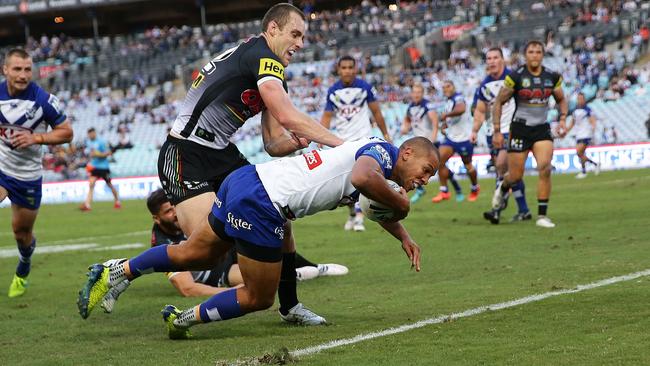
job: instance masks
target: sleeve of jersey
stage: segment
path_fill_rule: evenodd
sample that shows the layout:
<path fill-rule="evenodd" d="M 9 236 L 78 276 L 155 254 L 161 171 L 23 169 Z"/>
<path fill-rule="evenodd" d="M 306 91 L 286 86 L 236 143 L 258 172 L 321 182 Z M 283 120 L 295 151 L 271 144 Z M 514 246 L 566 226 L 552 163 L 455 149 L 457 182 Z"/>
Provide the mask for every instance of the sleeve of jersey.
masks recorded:
<path fill-rule="evenodd" d="M 562 86 L 563 79 L 561 75 L 557 74 L 557 81 L 555 82 L 554 89 L 561 88 Z"/>
<path fill-rule="evenodd" d="M 277 57 L 269 52 L 267 53 L 261 52 L 263 53 L 248 52 L 248 64 L 256 78 L 258 86 L 268 81 L 278 81 L 284 84 L 285 78 L 284 74 L 285 72 L 284 67 L 280 62 Z"/>
<path fill-rule="evenodd" d="M 375 102 L 376 100 L 376 98 L 377 90 L 373 87 L 368 84 L 366 90 L 367 88 L 367 102 L 370 103 Z"/>
<path fill-rule="evenodd" d="M 510 75 L 506 75 L 505 79 L 504 80 L 504 86 L 510 89 L 515 89 L 515 88 L 517 84 L 518 78 L 516 74 L 517 73 L 511 73 Z"/>
<path fill-rule="evenodd" d="M 394 164 L 393 159 L 390 153 L 391 149 L 396 149 L 395 147 L 387 143 L 372 143 L 364 146 L 360 149 L 358 151 L 355 158 L 357 159 L 362 156 L 368 156 L 374 159 L 380 165 L 383 174 L 385 178 L 390 177 Z"/>
<path fill-rule="evenodd" d="M 483 92 L 485 85 L 486 84 L 482 83 L 477 90 L 475 95 L 475 99 L 472 104 L 473 106 L 477 104 L 478 100 L 480 100 L 486 103 L 488 103 L 488 101 Z"/>
<path fill-rule="evenodd" d="M 41 103 L 43 109 L 43 113 L 44 119 L 52 128 L 64 122 L 67 117 L 62 110 L 60 104 L 59 99 L 55 95 L 46 93 L 47 92 L 42 91 L 40 97 L 42 98 Z"/>
<path fill-rule="evenodd" d="M 325 111 L 329 111 L 330 112 L 334 111 L 335 107 L 333 102 L 332 102 L 330 98 L 333 94 L 333 92 L 331 88 L 328 91 L 326 98 Z"/>

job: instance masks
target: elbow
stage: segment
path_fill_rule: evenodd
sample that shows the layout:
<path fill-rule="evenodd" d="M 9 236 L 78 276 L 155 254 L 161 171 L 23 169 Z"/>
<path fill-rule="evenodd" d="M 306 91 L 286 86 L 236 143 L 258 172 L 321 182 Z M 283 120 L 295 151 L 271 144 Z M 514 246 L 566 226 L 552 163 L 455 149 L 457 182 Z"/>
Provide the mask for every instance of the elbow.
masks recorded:
<path fill-rule="evenodd" d="M 367 185 L 368 179 L 368 178 L 367 174 L 361 174 L 363 173 L 353 171 L 352 174 L 351 179 L 351 183 L 355 188 L 361 192 L 365 189 L 362 189 Z"/>
<path fill-rule="evenodd" d="M 282 157 L 286 155 L 287 154 L 284 154 L 279 150 L 275 148 L 272 146 L 267 145 L 264 149 L 265 149 L 269 156 L 274 157 Z"/>

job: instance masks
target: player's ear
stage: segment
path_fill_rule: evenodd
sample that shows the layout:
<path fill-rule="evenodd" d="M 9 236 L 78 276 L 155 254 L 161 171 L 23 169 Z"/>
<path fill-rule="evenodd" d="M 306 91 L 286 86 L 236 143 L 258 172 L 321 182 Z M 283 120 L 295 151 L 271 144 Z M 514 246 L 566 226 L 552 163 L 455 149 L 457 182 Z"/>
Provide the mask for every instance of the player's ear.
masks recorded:
<path fill-rule="evenodd" d="M 404 148 L 401 152 L 402 160 L 406 161 L 410 159 L 413 154 L 413 151 L 411 147 L 409 146 L 405 147 Z"/>
<path fill-rule="evenodd" d="M 158 215 L 152 215 L 152 217 L 153 221 L 157 224 L 160 224 L 160 220 Z"/>

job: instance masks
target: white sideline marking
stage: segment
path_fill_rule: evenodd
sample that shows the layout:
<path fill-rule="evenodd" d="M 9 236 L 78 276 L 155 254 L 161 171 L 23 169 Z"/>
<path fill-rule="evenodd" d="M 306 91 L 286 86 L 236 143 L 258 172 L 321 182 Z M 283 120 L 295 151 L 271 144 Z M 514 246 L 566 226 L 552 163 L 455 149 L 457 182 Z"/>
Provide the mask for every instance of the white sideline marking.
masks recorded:
<path fill-rule="evenodd" d="M 471 316 L 491 311 L 499 310 L 539 301 L 552 297 L 567 294 L 580 292 L 617 283 L 631 280 L 650 275 L 650 269 L 646 270 L 610 278 L 583 285 L 579 285 L 572 289 L 561 290 L 532 295 L 518 299 L 505 302 L 482 306 L 456 313 L 430 318 L 414 323 L 365 334 L 361 334 L 351 338 L 337 340 L 319 345 L 291 351 L 291 356 L 304 356 L 314 354 L 329 349 L 347 345 L 353 344 L 372 339 L 400 333 L 434 324 L 438 324 L 457 319 Z"/>
<path fill-rule="evenodd" d="M 146 246 L 141 243 L 136 243 L 106 246 L 102 246 L 96 243 L 86 243 L 84 244 L 54 245 L 52 246 L 37 246 L 35 250 L 35 254 L 55 253 L 79 250 L 101 251 L 108 250 L 116 250 L 138 248 Z M 18 257 L 18 251 L 16 247 L 12 247 L 11 249 L 0 249 L 0 258 L 7 258 Z"/>
<path fill-rule="evenodd" d="M 90 241 L 101 239 L 113 238 L 125 236 L 135 236 L 147 234 L 152 233 L 149 231 L 135 231 L 137 232 L 116 233 L 118 234 L 105 235 L 89 237 L 83 237 L 68 239 L 54 241 L 48 242 L 37 242 L 37 249 L 41 245 L 63 244 L 79 242 Z M 15 246 L 7 246 L 3 247 L 0 247 L 0 252 L 7 250 L 15 249 Z M 7 233 L 12 235 L 14 233 Z"/>

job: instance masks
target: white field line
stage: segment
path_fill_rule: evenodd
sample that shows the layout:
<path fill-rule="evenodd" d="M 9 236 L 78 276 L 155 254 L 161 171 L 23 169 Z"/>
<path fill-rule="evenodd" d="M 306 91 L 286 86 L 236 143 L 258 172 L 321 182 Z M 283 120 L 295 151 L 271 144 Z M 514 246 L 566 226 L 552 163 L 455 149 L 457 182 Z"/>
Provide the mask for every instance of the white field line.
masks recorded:
<path fill-rule="evenodd" d="M 103 239 L 110 239 L 120 237 L 138 236 L 139 235 L 151 234 L 151 231 L 138 231 L 134 232 L 129 232 L 106 235 L 87 237 L 83 237 L 68 239 L 54 241 L 48 242 L 37 242 L 37 248 L 42 245 L 66 244 L 69 243 L 82 242 L 86 242 Z M 17 248 L 14 246 L 8 246 L 4 247 L 0 247 L 0 251 L 13 249 Z M 10 234 L 13 235 L 13 233 Z"/>
<path fill-rule="evenodd" d="M 117 245 L 107 246 L 102 246 L 96 243 L 84 243 L 82 244 L 70 244 L 64 245 L 42 246 L 37 246 L 35 250 L 36 255 L 48 253 L 57 253 L 70 251 L 85 250 L 96 251 L 128 249 L 145 247 L 145 245 L 141 243 L 134 243 Z M 7 258 L 18 257 L 18 251 L 16 247 L 9 249 L 0 249 L 0 258 Z"/>
<path fill-rule="evenodd" d="M 366 334 L 361 334 L 351 338 L 337 340 L 306 348 L 295 350 L 291 352 L 291 356 L 304 356 L 314 354 L 325 350 L 386 336 L 401 333 L 434 324 L 438 324 L 491 311 L 499 310 L 539 301 L 552 297 L 580 292 L 621 282 L 633 280 L 642 277 L 650 275 L 650 269 L 646 270 L 606 279 L 583 285 L 579 285 L 574 288 L 555 291 L 532 295 L 518 299 L 505 302 L 482 306 L 456 313 L 425 319 L 417 322 Z"/>

